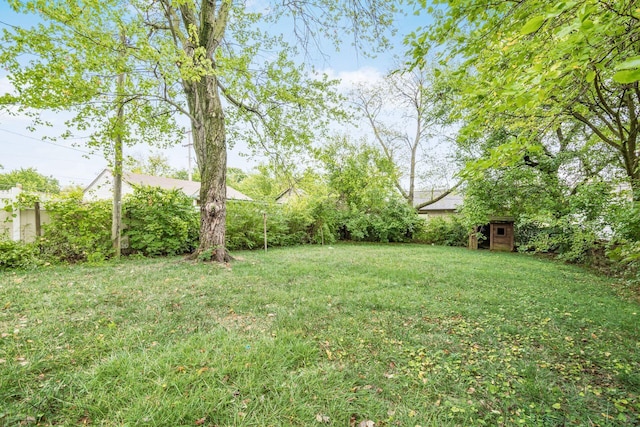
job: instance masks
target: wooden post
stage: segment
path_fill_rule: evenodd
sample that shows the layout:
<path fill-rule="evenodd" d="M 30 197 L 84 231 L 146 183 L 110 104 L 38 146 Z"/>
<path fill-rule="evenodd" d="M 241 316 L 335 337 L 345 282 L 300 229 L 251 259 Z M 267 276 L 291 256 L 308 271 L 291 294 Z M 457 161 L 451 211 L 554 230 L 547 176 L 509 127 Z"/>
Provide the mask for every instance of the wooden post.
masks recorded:
<path fill-rule="evenodd" d="M 469 234 L 469 237 L 468 248 L 472 250 L 477 250 L 478 248 L 478 241 L 477 234 L 479 231 L 479 227 L 474 227 Z"/>
<path fill-rule="evenodd" d="M 264 238 L 264 249 L 266 253 L 267 251 L 267 216 L 266 212 L 263 212 L 263 220 Z"/>
<path fill-rule="evenodd" d="M 34 206 L 35 216 L 35 233 L 36 237 L 40 237 L 42 235 L 41 232 L 41 223 L 40 208 L 40 204 L 39 202 L 35 202 Z"/>

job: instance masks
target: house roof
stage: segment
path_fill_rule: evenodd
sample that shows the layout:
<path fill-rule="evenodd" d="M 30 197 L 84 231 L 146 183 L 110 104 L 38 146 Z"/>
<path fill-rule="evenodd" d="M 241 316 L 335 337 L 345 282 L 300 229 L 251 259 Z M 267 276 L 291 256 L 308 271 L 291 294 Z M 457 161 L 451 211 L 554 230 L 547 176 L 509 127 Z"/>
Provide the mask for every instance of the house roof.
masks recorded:
<path fill-rule="evenodd" d="M 187 195 L 194 198 L 199 196 L 200 182 L 161 177 L 139 174 L 128 172 L 123 172 L 123 180 L 132 185 L 158 187 L 165 189 L 179 189 Z"/>
<path fill-rule="evenodd" d="M 140 174 L 128 172 L 123 172 L 123 180 L 131 185 L 159 187 L 167 190 L 176 189 L 180 190 L 190 197 L 195 198 L 199 198 L 200 186 L 200 182 L 177 179 Z M 251 201 L 252 199 L 237 190 L 227 186 L 227 199 L 234 200 L 240 200 Z M 92 187 L 104 173 L 112 174 L 109 169 L 106 169 L 84 190 L 86 191 Z"/>
<path fill-rule="evenodd" d="M 449 211 L 454 212 L 463 205 L 463 196 L 458 193 L 452 192 L 436 202 L 421 208 L 419 212 L 440 211 Z M 423 203 L 434 199 L 443 194 L 447 190 L 435 189 L 434 190 L 424 191 L 419 191 L 414 193 L 414 206 L 417 206 Z"/>

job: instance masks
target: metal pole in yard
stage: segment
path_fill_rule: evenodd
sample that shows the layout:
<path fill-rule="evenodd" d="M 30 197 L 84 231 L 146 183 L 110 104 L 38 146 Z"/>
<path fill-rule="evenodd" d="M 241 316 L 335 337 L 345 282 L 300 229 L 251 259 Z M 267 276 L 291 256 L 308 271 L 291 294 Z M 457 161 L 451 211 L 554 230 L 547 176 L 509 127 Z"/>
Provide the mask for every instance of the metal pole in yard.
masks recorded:
<path fill-rule="evenodd" d="M 264 238 L 264 246 L 265 254 L 267 251 L 267 216 L 266 212 L 263 212 L 263 220 Z"/>

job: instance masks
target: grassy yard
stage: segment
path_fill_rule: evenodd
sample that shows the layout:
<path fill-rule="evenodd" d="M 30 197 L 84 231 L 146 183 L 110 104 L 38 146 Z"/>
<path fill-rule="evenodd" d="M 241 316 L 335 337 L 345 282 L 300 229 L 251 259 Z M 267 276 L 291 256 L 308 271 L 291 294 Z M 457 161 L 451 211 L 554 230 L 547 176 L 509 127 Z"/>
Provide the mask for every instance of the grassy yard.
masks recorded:
<path fill-rule="evenodd" d="M 521 255 L 415 245 L 338 245 L 240 253 L 230 268 L 184 262 L 180 259 L 127 260 L 102 266 L 47 267 L 36 271 L 0 273 L 0 425 L 199 426 L 372 426 L 467 426 L 471 425 L 582 426 L 640 425 L 640 305 L 616 295 L 609 281 L 576 268 Z"/>

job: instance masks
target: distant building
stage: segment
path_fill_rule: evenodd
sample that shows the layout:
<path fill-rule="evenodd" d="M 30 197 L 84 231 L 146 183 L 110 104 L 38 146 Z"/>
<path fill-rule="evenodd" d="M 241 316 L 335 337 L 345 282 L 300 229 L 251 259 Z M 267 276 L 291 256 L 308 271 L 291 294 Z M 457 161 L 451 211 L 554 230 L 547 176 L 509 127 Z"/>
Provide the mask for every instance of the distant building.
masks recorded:
<path fill-rule="evenodd" d="M 35 241 L 41 234 L 41 225 L 49 222 L 49 216 L 46 211 L 42 209 L 41 202 L 46 202 L 50 196 L 45 193 L 38 193 L 26 192 L 29 194 L 38 196 L 38 201 L 29 206 L 25 206 L 21 203 L 16 205 L 23 190 L 21 185 L 17 184 L 15 187 L 5 190 L 0 190 L 0 239 L 7 238 L 14 241 L 31 242 Z"/>
<path fill-rule="evenodd" d="M 428 218 L 430 217 L 454 215 L 458 213 L 458 209 L 462 207 L 463 201 L 463 196 L 460 194 L 454 191 L 445 196 L 436 202 L 419 209 L 418 214 L 422 217 Z M 447 190 L 443 190 L 433 189 L 435 190 L 421 191 L 414 192 L 414 206 L 418 206 L 423 203 L 434 199 L 442 195 Z"/>
<path fill-rule="evenodd" d="M 132 194 L 135 186 L 147 186 L 158 187 L 167 190 L 179 189 L 185 194 L 193 199 L 195 205 L 199 205 L 200 186 L 200 182 L 161 177 L 124 172 L 122 182 L 122 195 Z M 113 175 L 111 169 L 105 169 L 84 190 L 84 200 L 89 201 L 111 199 L 113 196 Z M 227 200 L 238 200 L 251 201 L 251 198 L 232 188 L 227 185 Z"/>

